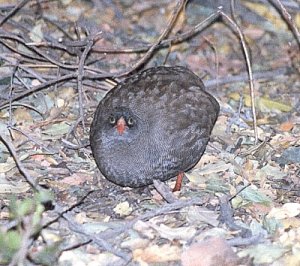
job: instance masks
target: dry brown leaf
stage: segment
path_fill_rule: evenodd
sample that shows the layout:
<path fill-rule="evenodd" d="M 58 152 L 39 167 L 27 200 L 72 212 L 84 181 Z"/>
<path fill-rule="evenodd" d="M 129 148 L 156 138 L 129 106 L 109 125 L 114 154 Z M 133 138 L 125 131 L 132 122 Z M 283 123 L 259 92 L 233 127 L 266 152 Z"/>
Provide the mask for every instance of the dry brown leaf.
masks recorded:
<path fill-rule="evenodd" d="M 285 229 L 289 230 L 291 228 L 300 228 L 300 219 L 295 217 L 292 217 L 285 219 L 281 221 L 281 223 Z"/>
<path fill-rule="evenodd" d="M 282 123 L 279 127 L 280 130 L 286 132 L 291 131 L 293 129 L 294 125 L 291 121 L 287 121 L 287 122 Z"/>
<path fill-rule="evenodd" d="M 30 187 L 28 183 L 24 182 L 18 182 L 13 184 L 5 183 L 0 183 L 0 193 L 3 194 L 13 194 L 24 193 L 30 189 Z"/>
<path fill-rule="evenodd" d="M 14 117 L 17 122 L 17 124 L 21 124 L 22 125 L 27 123 L 31 123 L 33 122 L 33 118 L 29 110 L 25 108 L 21 107 L 19 108 L 18 108 L 12 113 L 14 113 Z"/>
<path fill-rule="evenodd" d="M 205 153 L 201 158 L 201 159 L 197 164 L 195 167 L 196 168 L 201 168 L 205 165 L 210 163 L 214 163 L 220 160 L 219 159 L 217 156 L 210 154 Z"/>
<path fill-rule="evenodd" d="M 300 214 L 300 203 L 287 203 L 282 206 L 278 208 L 273 207 L 267 216 L 267 218 L 283 219 L 291 217 L 295 217 Z"/>
<path fill-rule="evenodd" d="M 249 212 L 250 210 L 252 214 L 253 212 L 253 217 L 257 217 L 255 218 L 259 219 L 259 217 L 263 217 L 267 215 L 269 212 L 271 208 L 270 206 L 263 205 L 258 203 L 255 203 L 251 204 L 251 206 L 248 206 Z"/>
<path fill-rule="evenodd" d="M 90 254 L 79 249 L 72 249 L 74 250 L 70 250 L 64 251 L 60 257 L 57 265 L 66 265 L 87 266 L 97 266 L 101 265 L 102 266 L 117 265 L 119 260 L 119 258 L 111 253 L 105 252 L 98 254 Z M 95 252 L 97 251 L 92 249 L 88 246 L 87 250 L 93 252 L 91 251 Z"/>
<path fill-rule="evenodd" d="M 220 161 L 218 162 L 213 164 L 209 164 L 205 166 L 200 169 L 196 169 L 191 173 L 185 173 L 185 174 L 189 180 L 190 181 L 197 184 L 201 184 L 203 179 L 203 178 L 200 177 L 206 175 L 211 175 L 220 172 L 224 172 L 228 170 L 231 166 L 231 164 L 229 163 L 225 163 L 224 161 Z"/>
<path fill-rule="evenodd" d="M 122 202 L 116 205 L 117 206 L 113 209 L 115 213 L 119 214 L 121 216 L 126 216 L 130 214 L 133 210 L 129 203 L 126 201 L 124 202 Z"/>
<path fill-rule="evenodd" d="M 70 87 L 65 87 L 60 90 L 59 91 L 58 97 L 65 100 L 69 100 L 73 98 L 75 96 L 75 92 L 74 88 Z"/>
<path fill-rule="evenodd" d="M 295 17 L 295 22 L 298 27 L 300 27 L 300 13 L 297 13 Z"/>
<path fill-rule="evenodd" d="M 145 248 L 150 245 L 149 244 L 150 240 L 138 237 L 137 237 L 126 240 L 121 243 L 121 247 L 124 248 L 133 250 L 137 249 L 141 249 Z"/>
<path fill-rule="evenodd" d="M 212 135 L 221 136 L 222 138 L 226 143 L 232 141 L 229 135 L 226 135 L 226 138 L 224 138 L 225 136 L 224 137 L 227 127 L 228 121 L 228 117 L 224 115 L 220 114 L 212 131 Z"/>
<path fill-rule="evenodd" d="M 161 237 L 169 240 L 172 241 L 175 239 L 178 240 L 188 240 L 192 238 L 196 233 L 196 229 L 192 227 L 186 227 L 172 228 L 167 226 L 163 224 L 161 224 L 158 226 L 152 223 L 151 222 L 151 227 L 155 229 L 159 234 Z"/>
<path fill-rule="evenodd" d="M 253 40 L 254 39 L 256 40 L 260 38 L 265 34 L 265 30 L 252 26 L 254 25 L 249 25 L 249 27 L 243 30 L 244 34 L 247 36 L 247 40 L 249 39 Z"/>
<path fill-rule="evenodd" d="M 285 232 L 283 229 L 279 238 L 281 244 L 282 243 L 283 246 L 288 247 L 294 246 L 294 248 L 297 243 L 300 249 L 300 228 L 292 228 L 294 229 L 285 230 Z"/>
<path fill-rule="evenodd" d="M 287 256 L 285 262 L 285 266 L 291 266 L 300 265 L 300 252 L 296 253 L 296 254 L 291 256 Z"/>
<path fill-rule="evenodd" d="M 11 162 L 7 163 L 0 163 L 0 173 L 4 173 L 8 172 L 17 166 L 15 164 L 12 160 Z"/>
<path fill-rule="evenodd" d="M 65 104 L 65 100 L 60 98 L 59 97 L 56 101 L 56 104 L 58 108 L 62 108 Z"/>
<path fill-rule="evenodd" d="M 30 39 L 34 42 L 40 43 L 43 39 L 43 27 L 45 26 L 43 22 L 43 20 L 40 20 L 36 22 L 36 24 L 31 30 L 29 34 Z"/>
<path fill-rule="evenodd" d="M 181 260 L 183 266 L 212 266 L 221 265 L 232 266 L 239 265 L 239 259 L 232 249 L 227 243 L 225 239 L 217 237 L 211 238 L 198 243 L 194 244 L 182 253 Z"/>
<path fill-rule="evenodd" d="M 134 224 L 133 229 L 137 231 L 143 235 L 144 236 L 150 239 L 154 239 L 155 238 L 155 234 L 154 230 L 145 222 L 140 220 L 138 221 Z"/>
<path fill-rule="evenodd" d="M 157 245 L 150 246 L 144 249 L 137 249 L 133 251 L 133 257 L 135 261 L 150 263 L 157 263 L 175 261 L 179 260 L 181 251 L 179 247 L 175 246 L 171 246 L 168 244 L 167 244 L 159 246 Z"/>
<path fill-rule="evenodd" d="M 71 185 L 80 185 L 87 181 L 92 181 L 92 176 L 88 174 L 84 173 L 75 173 L 61 180 L 61 182 Z"/>
<path fill-rule="evenodd" d="M 215 227 L 218 226 L 219 223 L 218 218 L 219 215 L 215 212 L 208 209 L 204 207 L 196 206 L 192 206 L 188 208 L 187 217 L 187 221 L 189 221 L 189 223 L 195 226 L 196 225 L 204 224 L 205 223 L 211 225 Z"/>

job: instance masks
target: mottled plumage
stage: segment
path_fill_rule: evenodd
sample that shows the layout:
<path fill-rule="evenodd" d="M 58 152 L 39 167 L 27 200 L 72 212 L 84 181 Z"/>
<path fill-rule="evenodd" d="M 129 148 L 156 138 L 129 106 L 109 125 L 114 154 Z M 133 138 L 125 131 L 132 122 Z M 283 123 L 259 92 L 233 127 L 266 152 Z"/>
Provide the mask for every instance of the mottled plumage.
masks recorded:
<path fill-rule="evenodd" d="M 98 105 L 90 130 L 90 142 L 93 155 L 100 170 L 107 179 L 121 186 L 138 187 L 153 183 L 153 179 L 158 179 L 164 181 L 192 168 L 200 159 L 206 147 L 212 129 L 219 113 L 219 105 L 212 95 L 206 92 L 201 79 L 186 68 L 177 66 L 175 67 L 161 67 L 151 68 L 131 76 L 108 92 Z"/>

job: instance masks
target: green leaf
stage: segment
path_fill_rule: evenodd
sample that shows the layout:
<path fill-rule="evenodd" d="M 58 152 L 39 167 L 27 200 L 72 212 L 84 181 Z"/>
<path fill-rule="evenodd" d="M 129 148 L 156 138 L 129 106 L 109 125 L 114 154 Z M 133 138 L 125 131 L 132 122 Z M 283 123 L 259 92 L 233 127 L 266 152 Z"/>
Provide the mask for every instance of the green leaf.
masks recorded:
<path fill-rule="evenodd" d="M 46 134 L 52 136 L 61 136 L 69 132 L 70 125 L 69 125 L 64 122 L 60 122 L 62 123 L 59 123 L 49 126 L 50 127 L 46 129 L 41 133 Z"/>
<path fill-rule="evenodd" d="M 18 207 L 17 213 L 19 218 L 20 217 L 21 218 L 25 216 L 34 212 L 35 210 L 36 205 L 34 201 L 34 200 L 28 198 L 19 203 L 18 205 L 20 205 L 16 207 Z"/>
<path fill-rule="evenodd" d="M 36 199 L 39 203 L 44 204 L 50 202 L 54 200 L 54 196 L 52 192 L 49 190 L 48 190 L 42 189 L 44 190 L 40 190 L 35 196 Z"/>
<path fill-rule="evenodd" d="M 283 227 L 282 223 L 278 220 L 274 218 L 270 218 L 264 217 L 263 221 L 263 225 L 266 230 L 272 235 L 274 235 L 279 227 Z"/>
<path fill-rule="evenodd" d="M 229 191 L 229 187 L 222 179 L 218 178 L 210 178 L 205 182 L 206 184 L 206 188 L 208 191 L 212 191 L 216 193 L 217 192 L 228 193 Z"/>
<path fill-rule="evenodd" d="M 17 231 L 13 230 L 5 233 L 2 233 L 0 230 L 0 263 L 1 265 L 5 263 L 5 264 L 9 262 L 12 258 L 14 254 L 18 251 L 21 245 L 21 237 L 18 233 Z"/>
<path fill-rule="evenodd" d="M 36 264 L 39 264 L 47 266 L 57 265 L 57 261 L 60 254 L 61 250 L 60 246 L 62 242 L 60 241 L 58 241 L 42 249 L 39 253 L 35 255 L 33 259 Z"/>
<path fill-rule="evenodd" d="M 258 245 L 248 248 L 245 249 L 237 254 L 241 257 L 249 256 L 254 259 L 254 263 L 255 265 L 266 264 L 270 265 L 270 264 L 284 255 L 287 251 L 287 249 L 277 245 L 262 244 L 258 244 Z"/>
<path fill-rule="evenodd" d="M 251 187 L 247 187 L 247 188 L 243 190 L 240 194 L 243 198 L 245 200 L 249 201 L 249 202 L 265 204 L 265 205 L 269 205 L 272 201 L 266 195 L 261 192 L 257 190 L 252 189 Z"/>
<path fill-rule="evenodd" d="M 22 201 L 14 199 L 12 199 L 9 206 L 10 212 L 10 218 L 13 219 L 22 220 L 24 216 L 34 212 L 35 208 L 35 205 L 33 199 L 30 199 L 28 198 Z"/>
<path fill-rule="evenodd" d="M 276 101 L 274 101 L 268 98 L 264 97 L 263 97 L 259 99 L 259 104 L 261 107 L 261 109 L 265 108 L 269 110 L 285 112 L 290 112 L 292 110 L 292 106 L 291 106 L 287 104 Z"/>

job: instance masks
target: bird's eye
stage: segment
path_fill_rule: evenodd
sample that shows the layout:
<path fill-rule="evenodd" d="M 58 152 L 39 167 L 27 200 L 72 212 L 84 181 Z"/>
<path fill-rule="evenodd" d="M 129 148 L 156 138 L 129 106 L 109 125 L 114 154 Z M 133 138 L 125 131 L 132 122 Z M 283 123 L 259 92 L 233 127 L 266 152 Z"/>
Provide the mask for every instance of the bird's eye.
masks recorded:
<path fill-rule="evenodd" d="M 128 125 L 129 126 L 133 126 L 134 122 L 133 118 L 129 117 L 127 121 Z"/>
<path fill-rule="evenodd" d="M 109 123 L 113 125 L 116 123 L 116 118 L 115 117 L 111 115 L 109 118 Z"/>

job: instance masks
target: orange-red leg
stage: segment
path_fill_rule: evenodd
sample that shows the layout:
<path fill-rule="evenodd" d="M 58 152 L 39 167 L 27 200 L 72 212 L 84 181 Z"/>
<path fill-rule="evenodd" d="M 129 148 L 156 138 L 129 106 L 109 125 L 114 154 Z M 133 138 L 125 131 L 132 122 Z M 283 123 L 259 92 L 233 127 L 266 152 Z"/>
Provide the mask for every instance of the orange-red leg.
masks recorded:
<path fill-rule="evenodd" d="M 179 191 L 181 190 L 182 182 L 184 176 L 184 172 L 180 172 L 177 176 L 176 183 L 173 189 L 173 192 Z"/>

